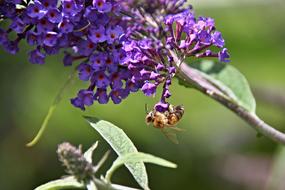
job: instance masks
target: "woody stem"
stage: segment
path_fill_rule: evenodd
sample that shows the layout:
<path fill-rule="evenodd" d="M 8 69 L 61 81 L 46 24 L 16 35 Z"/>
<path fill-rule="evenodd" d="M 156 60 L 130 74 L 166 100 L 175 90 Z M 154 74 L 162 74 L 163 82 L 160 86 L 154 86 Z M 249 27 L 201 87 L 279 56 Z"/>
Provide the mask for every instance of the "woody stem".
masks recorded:
<path fill-rule="evenodd" d="M 285 145 L 285 134 L 277 130 L 273 127 L 269 125 L 262 120 L 254 113 L 250 112 L 236 103 L 227 96 L 207 80 L 195 69 L 189 66 L 184 61 L 176 67 L 178 72 L 176 76 L 180 79 L 187 83 L 192 85 L 196 89 L 206 95 L 210 97 L 223 105 L 232 111 L 236 114 L 246 122 L 253 128 L 261 134 L 269 138 L 274 141 Z M 171 52 L 175 63 L 180 63 L 180 60 L 174 52 Z"/>

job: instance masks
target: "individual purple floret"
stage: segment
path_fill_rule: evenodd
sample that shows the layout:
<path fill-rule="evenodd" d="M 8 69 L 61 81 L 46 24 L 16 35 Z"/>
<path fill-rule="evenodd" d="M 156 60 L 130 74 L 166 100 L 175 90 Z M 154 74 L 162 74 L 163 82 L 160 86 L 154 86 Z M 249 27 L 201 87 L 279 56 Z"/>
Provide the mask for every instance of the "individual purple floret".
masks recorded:
<path fill-rule="evenodd" d="M 99 10 L 97 11 L 101 13 L 106 13 L 111 11 L 112 7 L 112 4 L 109 2 L 105 0 L 93 0 L 93 6 L 97 8 L 95 9 Z"/>
<path fill-rule="evenodd" d="M 29 61 L 33 64 L 44 64 L 45 62 L 45 55 L 38 49 L 36 49 L 30 52 L 29 53 Z"/>
<path fill-rule="evenodd" d="M 106 41 L 107 39 L 106 32 L 105 34 L 106 30 L 105 27 L 101 25 L 101 27 L 100 25 L 97 29 L 97 27 L 93 27 L 89 29 L 89 34 L 88 36 L 90 40 L 94 43 L 98 43 Z"/>
<path fill-rule="evenodd" d="M 157 85 L 154 84 L 149 82 L 146 82 L 142 87 L 142 89 L 143 93 L 147 96 L 151 96 L 155 94 L 157 86 Z"/>
<path fill-rule="evenodd" d="M 56 8 L 50 8 L 47 13 L 47 17 L 50 22 L 53 23 L 57 23 L 61 22 L 62 18 L 62 15 L 60 11 Z"/>
<path fill-rule="evenodd" d="M 71 99 L 71 103 L 76 107 L 81 108 L 79 109 L 85 110 L 85 106 L 90 106 L 92 105 L 94 100 L 93 95 L 93 91 L 87 90 L 81 90 L 78 92 L 78 96 L 75 98 Z"/>
<path fill-rule="evenodd" d="M 40 19 L 44 17 L 47 11 L 41 3 L 40 1 L 35 1 L 35 3 L 32 3 L 28 5 L 27 10 L 27 15 L 32 18 Z"/>

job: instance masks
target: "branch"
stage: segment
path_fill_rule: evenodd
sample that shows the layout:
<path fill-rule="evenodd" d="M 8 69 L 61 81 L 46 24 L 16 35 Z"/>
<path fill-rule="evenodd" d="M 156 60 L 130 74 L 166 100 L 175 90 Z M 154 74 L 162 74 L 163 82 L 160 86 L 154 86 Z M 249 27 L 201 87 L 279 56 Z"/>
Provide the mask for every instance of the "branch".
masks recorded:
<path fill-rule="evenodd" d="M 285 134 L 275 129 L 271 126 L 267 124 L 262 120 L 255 114 L 248 111 L 233 101 L 229 98 L 222 92 L 207 80 L 195 69 L 189 66 L 185 63 L 180 61 L 176 54 L 174 52 L 170 52 L 174 59 L 174 62 L 179 64 L 176 65 L 178 70 L 177 77 L 189 84 L 193 85 L 196 89 L 215 100 L 234 112 L 235 113 L 261 134 L 273 140 L 274 141 L 285 145 Z"/>

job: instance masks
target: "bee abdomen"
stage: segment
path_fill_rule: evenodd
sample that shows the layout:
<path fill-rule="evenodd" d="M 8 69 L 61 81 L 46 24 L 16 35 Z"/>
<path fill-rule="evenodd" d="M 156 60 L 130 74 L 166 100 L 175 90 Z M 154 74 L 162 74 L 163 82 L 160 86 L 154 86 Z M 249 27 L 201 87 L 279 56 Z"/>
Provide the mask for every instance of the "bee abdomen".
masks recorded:
<path fill-rule="evenodd" d="M 176 105 L 175 112 L 179 112 L 183 114 L 182 115 L 184 114 L 184 107 L 181 105 L 177 106 Z"/>
<path fill-rule="evenodd" d="M 184 112 L 184 108 L 181 106 L 177 106 L 176 105 L 175 110 L 174 112 L 169 114 L 168 119 L 168 125 L 173 126 L 177 124 L 183 116 Z"/>

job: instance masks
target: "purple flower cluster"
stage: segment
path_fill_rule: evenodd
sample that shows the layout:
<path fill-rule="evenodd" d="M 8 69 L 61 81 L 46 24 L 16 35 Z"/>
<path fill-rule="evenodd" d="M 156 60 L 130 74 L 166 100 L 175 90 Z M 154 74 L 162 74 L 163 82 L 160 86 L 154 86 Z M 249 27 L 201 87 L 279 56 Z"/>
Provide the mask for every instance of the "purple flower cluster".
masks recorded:
<path fill-rule="evenodd" d="M 76 97 L 70 100 L 75 107 L 85 110 L 85 106 L 90 106 L 96 101 L 101 104 L 106 104 L 111 99 L 115 104 L 119 103 L 131 93 L 140 90 L 147 96 L 154 96 L 159 85 L 164 85 L 160 101 L 155 108 L 160 111 L 167 110 L 169 105 L 167 100 L 171 95 L 169 88 L 178 68 L 171 55 L 170 50 L 177 52 L 178 56 L 184 59 L 193 56 L 197 58 L 210 57 L 216 57 L 223 62 L 229 62 L 229 55 L 224 45 L 224 40 L 219 32 L 215 30 L 214 20 L 210 18 L 200 17 L 196 20 L 191 7 L 185 7 L 186 0 L 125 0 L 36 0 L 32 2 L 19 0 L 5 0 L 0 2 L 0 20 L 10 20 L 11 22 L 7 29 L 0 28 L 0 44 L 4 49 L 13 54 L 19 51 L 18 45 L 21 40 L 26 40 L 29 45 L 34 47 L 29 53 L 29 62 L 36 64 L 44 64 L 46 56 L 61 53 L 65 54 L 63 62 L 66 66 L 71 65 L 76 61 L 80 61 L 77 67 L 80 80 L 89 82 L 88 87 L 79 91 Z M 17 33 L 16 38 L 11 41 L 10 32 Z M 215 54 L 212 47 L 219 50 Z"/>
<path fill-rule="evenodd" d="M 213 18 L 199 17 L 197 20 L 191 10 L 186 10 L 178 14 L 168 15 L 165 19 L 165 23 L 167 27 L 169 34 L 167 38 L 167 44 L 170 49 L 175 49 L 183 54 L 183 56 L 188 57 L 194 56 L 198 58 L 207 57 L 217 57 L 222 62 L 229 62 L 229 55 L 227 49 L 222 47 L 226 44 L 220 32 L 215 30 L 215 24 Z M 213 46 L 222 50 L 217 53 L 212 52 L 209 48 Z"/>
<path fill-rule="evenodd" d="M 70 65 L 77 60 L 82 60 L 78 67 L 79 74 L 79 78 L 84 81 L 91 81 L 88 89 L 80 90 L 77 97 L 70 101 L 73 105 L 84 110 L 86 106 L 92 105 L 95 100 L 102 104 L 108 103 L 110 97 L 116 105 L 123 99 L 127 97 L 130 91 L 136 91 L 136 85 L 131 83 L 128 79 L 128 71 L 124 68 L 119 68 L 119 64 L 123 55 L 119 39 L 124 32 L 117 15 L 119 11 L 119 7 L 117 2 L 109 0 L 95 0 L 91 1 L 77 0 L 37 0 L 25 5 L 25 8 L 17 10 L 15 4 L 20 2 L 9 2 L 4 4 L 13 6 L 16 11 L 14 14 L 5 9 L 1 9 L 0 14 L 8 17 L 13 21 L 7 30 L 0 29 L 1 37 L 1 44 L 9 53 L 15 53 L 19 50 L 18 43 L 25 38 L 28 44 L 35 47 L 29 54 L 29 62 L 36 64 L 44 64 L 46 55 L 58 54 L 61 49 L 65 50 L 64 65 Z M 8 35 L 13 30 L 18 36 L 16 40 L 9 40 Z"/>
<path fill-rule="evenodd" d="M 222 62 L 229 62 L 229 55 L 227 49 L 224 47 L 225 43 L 220 32 L 216 31 L 215 27 L 214 20 L 210 18 L 200 17 L 196 20 L 191 7 L 185 8 L 181 7 L 186 1 L 157 0 L 152 3 L 146 4 L 144 10 L 137 9 L 132 11 L 132 17 L 125 18 L 128 22 L 126 35 L 128 36 L 128 40 L 123 42 L 123 48 L 126 52 L 126 57 L 123 64 L 127 66 L 132 75 L 132 81 L 138 84 L 142 84 L 141 89 L 147 96 L 154 95 L 158 86 L 163 83 L 163 90 L 160 101 L 155 106 L 156 110 L 163 112 L 168 109 L 169 104 L 167 100 L 171 95 L 169 89 L 172 79 L 175 75 L 177 67 L 177 63 L 173 63 L 173 59 L 169 50 L 177 52 L 179 58 L 180 56 L 182 61 L 188 57 L 202 58 L 205 57 L 217 57 Z M 153 11 L 153 6 L 157 3 L 164 5 L 163 8 L 157 11 Z M 221 49 L 216 53 L 210 49 Z M 161 11 L 166 14 L 161 15 Z M 168 14 L 170 12 L 173 14 Z"/>

